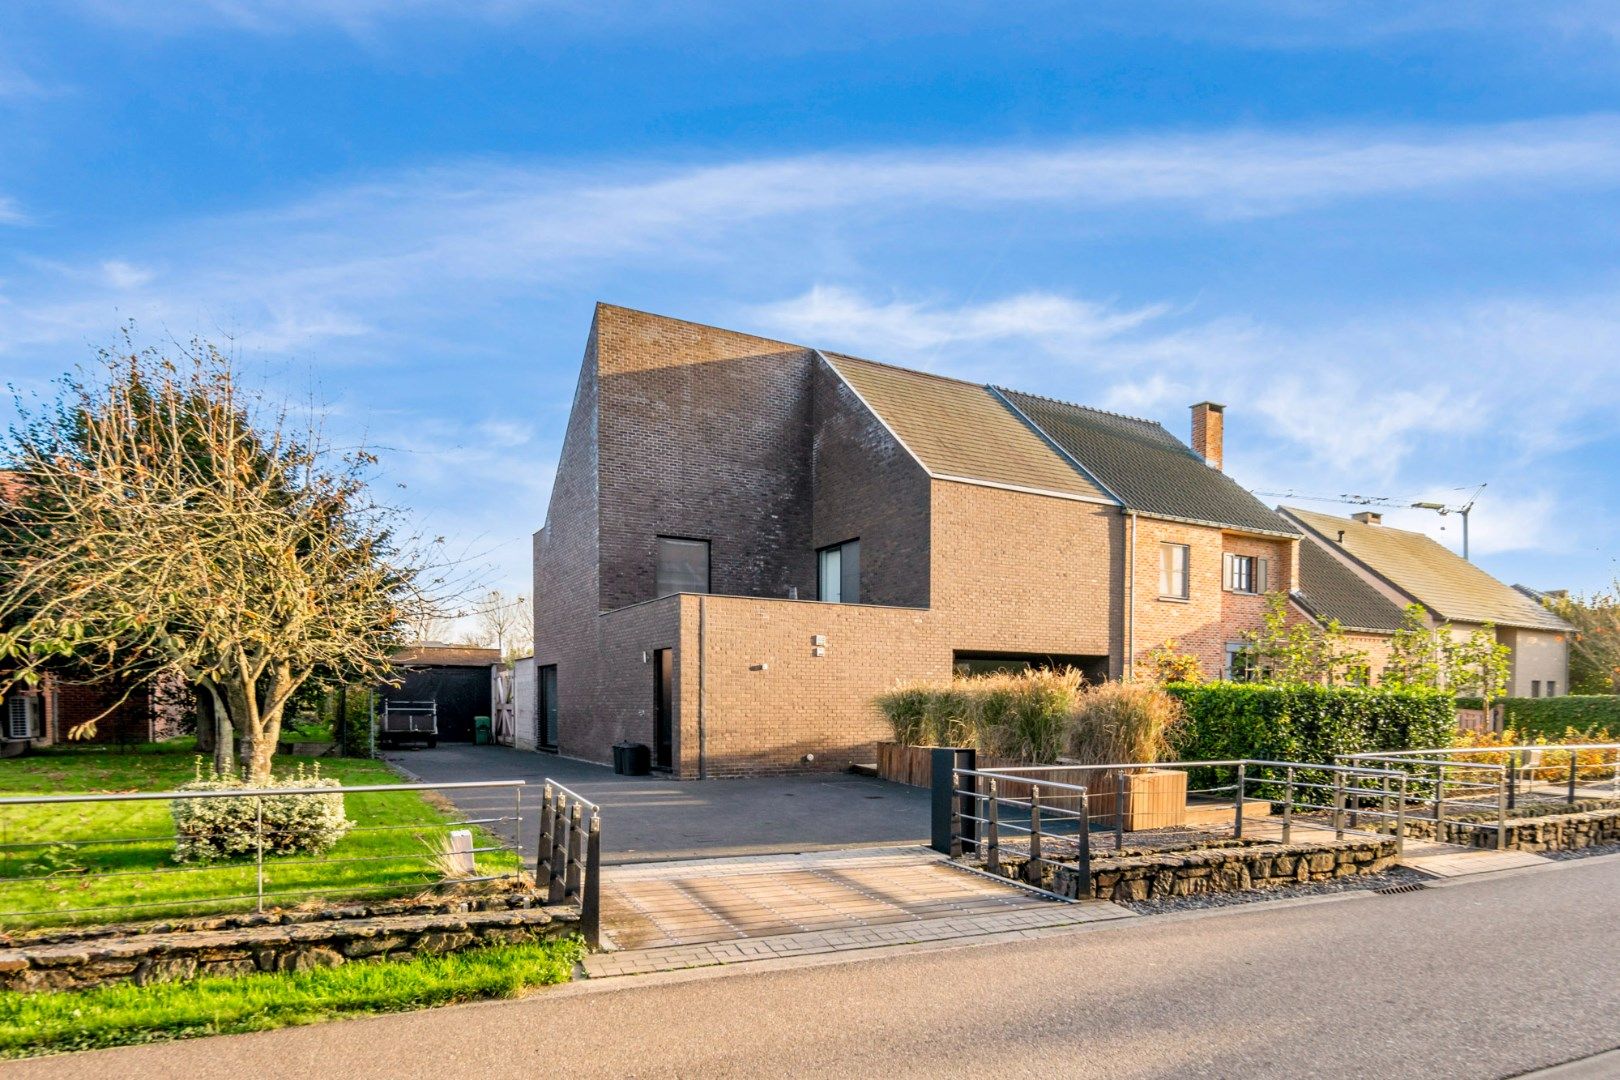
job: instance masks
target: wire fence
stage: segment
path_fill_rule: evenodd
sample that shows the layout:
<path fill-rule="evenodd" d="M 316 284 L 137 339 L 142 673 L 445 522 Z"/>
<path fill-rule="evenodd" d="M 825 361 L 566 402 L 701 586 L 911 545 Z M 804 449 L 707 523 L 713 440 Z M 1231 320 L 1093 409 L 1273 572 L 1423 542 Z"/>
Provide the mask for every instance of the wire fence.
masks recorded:
<path fill-rule="evenodd" d="M 523 874 L 520 856 L 489 831 L 504 826 L 521 836 L 524 780 L 67 795 L 32 795 L 0 798 L 0 926 L 19 928 L 180 915 L 226 914 L 336 900 L 356 900 L 408 896 L 445 883 L 467 884 L 515 881 Z M 234 857 L 179 862 L 176 853 L 183 841 L 208 839 L 175 823 L 196 816 L 171 812 L 179 801 L 224 800 L 244 820 L 251 811 L 253 827 L 244 840 L 247 851 Z M 330 850 L 320 854 L 276 853 L 291 843 L 290 827 L 277 824 L 277 810 L 289 800 L 341 796 L 344 814 L 358 818 Z M 511 792 L 511 813 L 476 816 L 430 805 L 423 797 L 471 788 Z"/>

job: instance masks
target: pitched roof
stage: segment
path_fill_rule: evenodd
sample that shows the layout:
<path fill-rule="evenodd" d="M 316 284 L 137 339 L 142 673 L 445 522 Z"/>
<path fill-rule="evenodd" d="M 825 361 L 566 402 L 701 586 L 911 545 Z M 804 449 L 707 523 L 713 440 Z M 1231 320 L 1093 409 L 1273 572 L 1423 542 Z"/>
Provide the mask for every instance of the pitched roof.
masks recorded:
<path fill-rule="evenodd" d="M 1332 554 L 1315 537 L 1307 536 L 1299 544 L 1299 587 L 1293 595 L 1309 612 L 1322 622 L 1337 621 L 1343 629 L 1392 632 L 1401 626 L 1403 610 Z"/>
<path fill-rule="evenodd" d="M 1205 464 L 1190 449 L 1156 422 L 1125 416 L 1003 388 L 999 392 L 1128 508 L 1147 514 L 1258 532 L 1294 535 L 1299 531 L 1224 473 Z"/>
<path fill-rule="evenodd" d="M 1335 543 L 1355 561 L 1418 602 L 1439 618 L 1455 622 L 1489 622 L 1512 627 L 1555 630 L 1570 630 L 1567 623 L 1537 603 L 1421 533 L 1288 507 L 1281 510 L 1325 543 Z"/>
<path fill-rule="evenodd" d="M 932 475 L 951 477 L 1047 492 L 1115 504 L 1115 500 L 1062 457 L 1045 439 L 984 386 L 835 353 L 822 355 Z"/>

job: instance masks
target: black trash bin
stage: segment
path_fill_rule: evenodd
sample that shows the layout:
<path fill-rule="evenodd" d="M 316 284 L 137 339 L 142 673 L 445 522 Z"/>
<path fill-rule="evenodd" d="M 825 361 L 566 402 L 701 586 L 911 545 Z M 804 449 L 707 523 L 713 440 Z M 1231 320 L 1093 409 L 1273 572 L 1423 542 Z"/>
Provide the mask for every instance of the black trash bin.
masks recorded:
<path fill-rule="evenodd" d="M 650 748 L 644 744 L 625 742 L 613 745 L 614 773 L 621 775 L 641 776 L 650 774 Z"/>

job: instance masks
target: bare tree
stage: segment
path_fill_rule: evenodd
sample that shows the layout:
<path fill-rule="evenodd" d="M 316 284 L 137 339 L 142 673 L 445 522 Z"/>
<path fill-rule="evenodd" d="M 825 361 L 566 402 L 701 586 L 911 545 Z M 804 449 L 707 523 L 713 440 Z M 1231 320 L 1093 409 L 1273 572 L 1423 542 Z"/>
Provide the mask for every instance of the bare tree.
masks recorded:
<path fill-rule="evenodd" d="M 103 351 L 93 378 L 68 380 L 56 406 L 24 417 L 5 450 L 23 496 L 0 531 L 10 562 L 0 592 L 0 691 L 64 661 L 85 665 L 103 676 L 146 682 L 162 671 L 177 672 L 206 692 L 216 715 L 245 739 L 248 778 L 267 780 L 285 706 L 297 689 L 317 673 L 356 682 L 386 679 L 401 626 L 423 594 L 423 564 L 391 531 L 397 513 L 370 500 L 365 476 L 375 459 L 363 452 L 338 455 L 316 431 L 296 433 L 279 411 L 267 417 L 262 401 L 239 392 L 231 362 L 207 343 L 194 343 L 170 360 L 154 351 Z M 73 728 L 71 738 L 93 734 L 95 719 Z M 223 730 L 223 761 L 228 764 L 230 733 Z"/>
<path fill-rule="evenodd" d="M 493 590 L 486 595 L 473 612 L 474 626 L 473 643 L 499 649 L 504 661 L 530 655 L 533 651 L 533 612 L 531 600 L 521 595 L 509 597 L 500 590 Z"/>

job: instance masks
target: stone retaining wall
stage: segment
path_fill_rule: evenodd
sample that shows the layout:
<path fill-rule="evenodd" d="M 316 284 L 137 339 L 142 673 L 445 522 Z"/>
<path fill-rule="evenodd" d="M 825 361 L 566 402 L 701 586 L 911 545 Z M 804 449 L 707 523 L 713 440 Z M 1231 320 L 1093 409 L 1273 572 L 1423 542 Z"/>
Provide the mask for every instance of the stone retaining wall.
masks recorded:
<path fill-rule="evenodd" d="M 1284 886 L 1381 872 L 1395 865 L 1396 851 L 1394 839 L 1360 838 L 1341 841 L 1323 841 L 1290 845 L 1260 843 L 1171 852 L 1156 852 L 1093 859 L 1089 894 L 1094 898 L 1112 900 L 1139 900 Z M 1041 864 L 1039 886 L 1066 898 L 1078 896 L 1075 869 Z M 1003 860 L 1003 874 L 1024 881 L 1024 859 Z"/>
<path fill-rule="evenodd" d="M 524 943 L 566 936 L 575 931 L 579 917 L 575 908 L 504 906 L 493 910 L 440 911 L 360 917 L 298 912 L 268 913 L 256 924 L 240 925 L 254 916 L 235 917 L 219 928 L 111 933 L 108 928 L 40 934 L 0 949 L 0 988 L 21 991 L 71 989 L 122 982 L 147 983 L 206 975 L 233 975 L 264 971 L 296 971 L 363 960 L 401 959 L 419 955 L 437 955 L 485 945 Z"/>
<path fill-rule="evenodd" d="M 1572 850 L 1586 847 L 1620 843 L 1620 809 L 1609 803 L 1602 809 L 1523 817 L 1511 817 L 1506 820 L 1504 844 L 1507 849 L 1534 852 L 1554 850 Z M 1464 846 L 1495 848 L 1498 839 L 1495 815 L 1469 815 L 1460 819 L 1444 821 L 1441 831 L 1443 841 Z M 1406 835 L 1433 838 L 1436 832 L 1433 820 L 1414 821 L 1408 818 Z"/>

